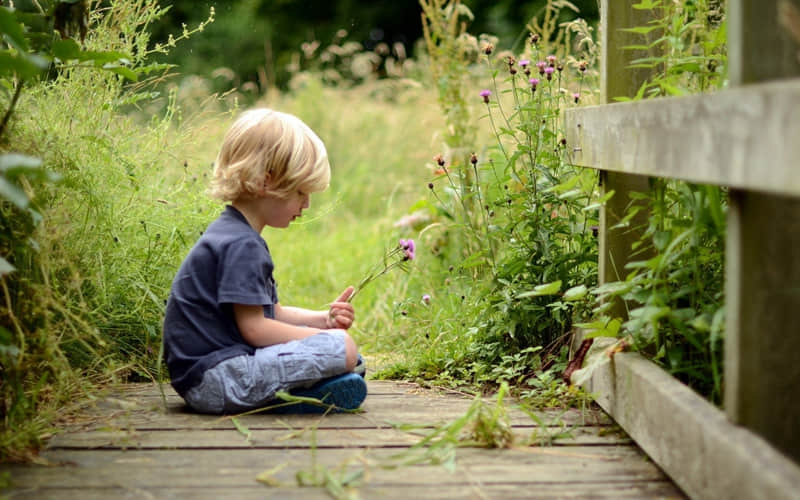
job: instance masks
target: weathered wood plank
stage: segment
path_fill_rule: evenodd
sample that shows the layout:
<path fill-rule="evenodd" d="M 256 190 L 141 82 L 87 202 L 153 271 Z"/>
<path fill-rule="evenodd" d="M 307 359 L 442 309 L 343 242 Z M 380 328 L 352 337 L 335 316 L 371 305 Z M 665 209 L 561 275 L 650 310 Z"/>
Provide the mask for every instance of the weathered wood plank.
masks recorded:
<path fill-rule="evenodd" d="M 796 188 L 784 192 L 795 197 L 771 196 L 759 193 L 753 185 L 738 186 L 729 193 L 728 225 L 726 245 L 726 270 L 725 409 L 731 420 L 756 432 L 794 460 L 800 463 L 800 435 L 795 427 L 800 420 L 800 399 L 793 396 L 800 381 L 800 366 L 795 359 L 800 347 L 800 336 L 794 324 L 800 301 L 800 203 L 796 187 L 800 176 L 800 161 L 796 154 L 800 149 L 800 114 L 800 90 L 796 90 L 793 103 L 785 103 L 787 109 L 768 117 L 769 124 L 753 123 L 754 127 L 769 126 L 768 132 L 785 135 L 772 137 L 772 142 L 786 141 L 782 150 L 787 156 L 766 156 L 753 158 L 757 165 L 747 165 L 758 173 L 775 170 L 793 172 L 794 178 L 785 179 Z M 800 82 L 800 39 L 796 25 L 800 12 L 800 0 L 761 1 L 755 0 L 734 0 L 730 2 L 731 22 L 729 33 L 730 49 L 731 84 L 742 86 L 740 91 L 745 92 L 755 87 L 751 83 L 768 79 L 791 77 L 796 85 Z"/>
<path fill-rule="evenodd" d="M 787 195 L 800 195 L 800 169 L 796 167 L 800 152 L 800 78 L 760 84 L 722 91 L 715 94 L 675 98 L 665 98 L 566 110 L 566 130 L 568 143 L 574 148 L 572 160 L 575 164 L 612 171 L 679 179 L 696 183 L 712 184 Z"/>
<path fill-rule="evenodd" d="M 432 391 L 422 392 L 417 388 L 410 392 L 369 394 L 363 406 L 363 412 L 350 414 L 310 415 L 286 415 L 259 413 L 237 417 L 240 422 L 251 429 L 276 429 L 299 428 L 316 425 L 320 428 L 344 427 L 388 427 L 393 424 L 436 425 L 450 421 L 463 415 L 473 403 L 473 399 L 451 394 L 438 394 Z M 196 414 L 187 408 L 180 397 L 168 388 L 166 410 L 160 396 L 155 396 L 156 386 L 140 386 L 135 389 L 97 399 L 84 408 L 80 416 L 73 416 L 63 422 L 67 428 L 87 430 L 94 429 L 234 429 L 231 419 L 217 416 Z M 574 409 L 564 410 L 553 409 L 535 412 L 542 425 L 553 427 L 581 425 L 608 425 L 613 422 L 597 406 L 593 405 L 583 410 Z M 539 426 L 529 415 L 512 405 L 508 405 L 510 424 L 517 426 Z M 484 398 L 487 405 L 493 404 L 490 398 Z"/>
<path fill-rule="evenodd" d="M 621 46 L 648 45 L 641 35 L 631 32 L 630 28 L 647 26 L 652 19 L 652 13 L 644 9 L 631 9 L 629 0 L 600 0 L 601 69 L 600 73 L 601 103 L 613 103 L 616 97 L 633 97 L 643 83 L 655 73 L 653 68 L 632 67 L 632 62 L 637 59 L 655 56 L 658 45 L 645 49 L 618 50 Z M 622 219 L 631 205 L 642 201 L 632 201 L 630 192 L 646 192 L 650 189 L 647 177 L 616 172 L 600 172 L 600 186 L 601 196 L 612 191 L 617 193 L 600 208 L 598 238 L 599 250 L 598 280 L 600 284 L 618 280 L 623 276 L 625 266 L 631 259 L 632 245 L 640 239 L 647 224 L 647 213 L 643 210 L 637 213 L 625 231 L 613 229 Z M 622 299 L 614 298 L 608 313 L 626 319 L 628 309 Z M 660 35 L 657 30 L 643 37 L 654 41 Z M 568 137 L 568 144 L 574 144 L 573 140 Z"/>
<path fill-rule="evenodd" d="M 310 450 L 287 450 L 277 454 L 260 450 L 239 450 L 234 453 L 222 450 L 207 450 L 201 453 L 189 450 L 48 452 L 48 457 L 54 460 L 61 458 L 71 461 L 71 466 L 11 469 L 16 487 L 22 489 L 44 484 L 52 488 L 95 488 L 112 486 L 157 488 L 164 487 L 232 487 L 255 482 L 258 475 L 267 472 L 271 479 L 285 485 L 294 485 L 297 471 L 310 471 L 314 463 L 335 473 L 344 470 L 363 470 L 368 472 L 368 484 L 401 487 L 408 485 L 448 486 L 474 482 L 480 484 L 529 484 L 541 482 L 578 483 L 592 483 L 664 481 L 664 474 L 635 447 L 524 448 L 499 450 L 464 448 L 457 449 L 453 472 L 440 465 L 408 465 L 397 468 L 390 468 L 402 462 L 397 450 L 361 450 L 317 449 L 313 457 Z"/>
<path fill-rule="evenodd" d="M 617 353 L 609 363 L 595 370 L 586 388 L 598 396 L 598 401 L 626 430 L 630 435 L 670 476 L 691 498 L 739 498 L 773 500 L 782 499 L 796 499 L 800 488 L 800 467 L 775 450 L 771 445 L 748 430 L 730 423 L 723 412 L 716 408 L 652 363 L 635 353 Z"/>
<path fill-rule="evenodd" d="M 404 485 L 400 488 L 392 486 L 367 484 L 356 489 L 361 498 L 369 499 L 406 500 L 410 498 L 423 498 L 427 500 L 452 499 L 523 498 L 553 499 L 576 498 L 660 498 L 681 498 L 670 483 L 662 481 L 634 482 L 577 483 L 569 484 L 542 481 L 534 483 L 489 484 L 427 485 Z M 302 500 L 330 500 L 331 495 L 321 488 L 309 487 L 270 487 L 248 483 L 223 487 L 183 488 L 170 486 L 153 488 L 144 485 L 132 488 L 116 487 L 63 489 L 52 489 L 43 484 L 29 490 L 19 497 L 43 500 L 106 500 L 110 498 L 163 498 L 205 500 L 217 500 L 223 498 L 234 498 L 238 500 L 261 500 L 268 498 Z"/>
<path fill-rule="evenodd" d="M 407 431 L 391 428 L 342 428 L 318 430 L 312 434 L 312 427 L 290 430 L 259 430 L 249 429 L 249 439 L 238 430 L 151 430 L 67 432 L 54 436 L 48 445 L 49 449 L 78 448 L 101 449 L 195 449 L 218 448 L 238 449 L 247 448 L 275 449 L 320 447 L 324 448 L 405 447 L 414 445 L 431 432 L 431 428 Z M 552 440 L 557 443 L 573 445 L 606 445 L 629 444 L 630 440 L 620 432 L 605 432 L 605 428 L 591 427 L 551 428 L 514 429 L 515 438 L 520 442 L 540 442 Z"/>

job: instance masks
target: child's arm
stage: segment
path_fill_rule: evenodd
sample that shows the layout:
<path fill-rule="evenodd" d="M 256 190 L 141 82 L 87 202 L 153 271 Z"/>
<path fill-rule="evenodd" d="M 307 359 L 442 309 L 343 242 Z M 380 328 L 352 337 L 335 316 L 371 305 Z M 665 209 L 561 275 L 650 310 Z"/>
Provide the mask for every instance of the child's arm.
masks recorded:
<path fill-rule="evenodd" d="M 249 344 L 255 347 L 262 347 L 302 339 L 318 333 L 320 329 L 294 325 L 284 321 L 265 317 L 263 307 L 259 305 L 255 306 L 249 305 L 234 304 L 233 309 L 236 322 L 243 339 Z M 276 314 L 278 309 L 276 306 Z"/>
<path fill-rule="evenodd" d="M 251 305 L 233 304 L 233 310 L 236 323 L 245 342 L 255 347 L 260 347 L 302 339 L 315 334 L 322 330 L 341 329 L 347 329 L 352 325 L 354 318 L 354 311 L 352 305 L 346 301 L 353 292 L 353 288 L 349 287 L 330 306 L 329 311 L 316 311 L 295 307 L 283 307 L 278 304 L 274 304 L 275 320 L 264 316 L 263 307 L 259 305 Z"/>
<path fill-rule="evenodd" d="M 352 305 L 347 300 L 353 292 L 353 287 L 348 287 L 329 307 L 328 311 L 316 311 L 295 307 L 275 305 L 275 318 L 280 321 L 294 325 L 300 325 L 320 329 L 348 329 L 352 324 L 354 320 L 354 310 Z"/>

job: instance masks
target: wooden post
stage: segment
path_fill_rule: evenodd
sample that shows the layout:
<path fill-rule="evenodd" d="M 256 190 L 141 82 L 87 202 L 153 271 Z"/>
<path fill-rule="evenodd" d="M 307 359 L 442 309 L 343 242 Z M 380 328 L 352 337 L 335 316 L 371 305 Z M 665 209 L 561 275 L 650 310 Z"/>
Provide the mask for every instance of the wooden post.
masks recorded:
<path fill-rule="evenodd" d="M 729 208 L 726 257 L 726 300 L 727 314 L 725 352 L 725 410 L 731 420 L 759 434 L 796 461 L 800 462 L 800 400 L 796 392 L 800 383 L 800 329 L 795 322 L 800 311 L 800 199 L 732 188 L 729 197 Z M 800 75 L 800 0 L 730 0 L 729 5 L 729 60 L 731 85 L 743 85 L 760 81 Z"/>
<path fill-rule="evenodd" d="M 626 45 L 642 44 L 641 35 L 623 31 L 627 28 L 647 26 L 650 12 L 632 9 L 628 0 L 601 0 L 601 7 L 601 98 L 603 103 L 613 103 L 615 97 L 633 97 L 653 71 L 646 68 L 630 68 L 631 61 L 649 55 L 646 51 L 621 49 Z M 648 177 L 638 175 L 605 171 L 600 171 L 601 196 L 612 190 L 616 193 L 600 210 L 599 247 L 599 283 L 603 283 L 624 279 L 626 272 L 624 267 L 631 259 L 631 245 L 639 240 L 648 221 L 647 212 L 641 210 L 626 229 L 610 229 L 621 221 L 632 202 L 630 192 L 648 192 L 650 187 Z M 612 315 L 627 318 L 625 305 L 620 301 L 609 311 Z"/>

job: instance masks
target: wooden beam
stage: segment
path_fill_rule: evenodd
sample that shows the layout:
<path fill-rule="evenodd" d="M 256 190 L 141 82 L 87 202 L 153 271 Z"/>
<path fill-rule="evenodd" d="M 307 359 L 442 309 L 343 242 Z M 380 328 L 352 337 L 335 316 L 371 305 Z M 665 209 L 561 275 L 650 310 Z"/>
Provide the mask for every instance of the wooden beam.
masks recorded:
<path fill-rule="evenodd" d="M 731 420 L 759 434 L 796 461 L 800 462 L 800 432 L 795 428 L 800 419 L 800 400 L 794 395 L 800 380 L 800 366 L 796 360 L 800 347 L 800 332 L 795 323 L 800 301 L 800 198 L 773 196 L 755 192 L 751 186 L 730 191 L 726 264 L 726 288 L 727 312 L 725 355 L 725 409 Z M 800 0 L 730 0 L 729 5 L 731 20 L 729 27 L 729 55 L 732 85 L 749 87 L 756 82 L 770 79 L 800 76 Z M 794 116 L 780 114 L 770 117 L 776 121 L 772 130 L 787 130 L 784 140 L 795 147 L 800 137 L 796 106 Z M 799 170 L 800 166 L 796 154 L 792 157 L 775 158 L 767 157 L 752 167 L 763 173 L 770 169 Z M 800 100 L 800 92 L 794 92 L 795 106 Z M 797 189 L 792 189 L 791 194 L 798 195 Z"/>
<path fill-rule="evenodd" d="M 651 75 L 653 70 L 645 68 L 631 68 L 632 60 L 653 55 L 647 50 L 621 50 L 625 46 L 643 43 L 641 36 L 624 30 L 629 28 L 646 26 L 651 19 L 650 11 L 631 9 L 629 0 L 601 0 L 600 5 L 601 19 L 600 23 L 601 51 L 601 102 L 613 102 L 616 97 L 630 97 L 635 95 L 639 88 Z M 648 178 L 637 175 L 602 173 L 600 186 L 601 196 L 612 190 L 616 193 L 600 210 L 599 245 L 599 283 L 621 280 L 624 274 L 624 267 L 631 259 L 632 245 L 641 239 L 642 229 L 647 225 L 647 213 L 643 209 L 635 216 L 627 230 L 611 230 L 624 216 L 632 202 L 630 192 L 645 192 L 649 190 Z M 616 300 L 608 314 L 623 318 L 627 317 L 627 309 L 622 301 Z M 658 36 L 655 31 L 650 36 Z"/>
<path fill-rule="evenodd" d="M 574 148 L 572 160 L 575 164 L 619 172 L 662 177 L 788 195 L 800 195 L 800 170 L 797 166 L 800 150 L 800 78 L 741 87 L 711 95 L 660 99 L 572 109 L 566 111 L 567 140 Z"/>

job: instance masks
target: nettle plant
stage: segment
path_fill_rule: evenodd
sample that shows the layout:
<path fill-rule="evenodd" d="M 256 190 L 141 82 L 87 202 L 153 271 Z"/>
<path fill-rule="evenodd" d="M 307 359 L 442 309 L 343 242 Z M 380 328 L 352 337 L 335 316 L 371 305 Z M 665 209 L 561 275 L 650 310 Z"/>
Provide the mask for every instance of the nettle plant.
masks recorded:
<path fill-rule="evenodd" d="M 492 38 L 481 37 L 480 54 L 491 75 L 489 88 L 475 89 L 474 98 L 482 101 L 486 112 L 482 118 L 488 122 L 493 138 L 484 155 L 472 154 L 468 166 L 449 165 L 438 155 L 436 159 L 438 177 L 428 186 L 442 214 L 462 213 L 460 226 L 469 254 L 460 256 L 459 269 L 478 271 L 489 284 L 479 298 L 476 330 L 483 332 L 472 356 L 489 361 L 536 345 L 541 347 L 541 369 L 557 359 L 561 362 L 574 318 L 585 316 L 589 310 L 588 290 L 595 285 L 597 269 L 597 210 L 603 201 L 596 199 L 597 173 L 569 165 L 569 146 L 564 138 L 562 114 L 564 107 L 580 105 L 585 95 L 593 95 L 595 52 L 590 28 L 581 20 L 561 26 L 568 35 L 554 44 L 555 18 L 546 17 L 544 26 L 532 26 L 533 31 L 522 53 L 502 52 L 496 55 Z M 574 57 L 569 50 L 574 45 L 582 50 L 581 58 Z M 574 41 L 569 34 L 578 34 Z"/>

